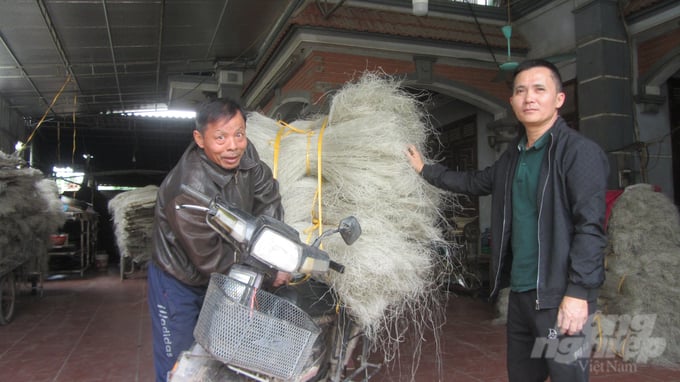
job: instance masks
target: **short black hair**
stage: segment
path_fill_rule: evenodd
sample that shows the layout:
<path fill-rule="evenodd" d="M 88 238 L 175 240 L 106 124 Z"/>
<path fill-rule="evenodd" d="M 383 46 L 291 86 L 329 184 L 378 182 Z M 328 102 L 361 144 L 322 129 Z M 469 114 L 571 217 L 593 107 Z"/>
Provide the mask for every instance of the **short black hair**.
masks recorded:
<path fill-rule="evenodd" d="M 513 76 L 513 84 L 517 75 L 521 72 L 532 68 L 539 67 L 544 67 L 550 70 L 558 92 L 562 92 L 562 79 L 558 69 L 553 63 L 547 60 L 543 59 L 530 59 L 522 62 L 518 64 L 514 71 Z"/>
<path fill-rule="evenodd" d="M 212 123 L 224 118 L 230 120 L 239 113 L 241 114 L 245 121 L 247 117 L 245 112 L 239 103 L 232 99 L 226 98 L 216 98 L 203 102 L 197 109 L 195 121 L 196 128 L 200 133 L 204 132 L 208 124 Z"/>

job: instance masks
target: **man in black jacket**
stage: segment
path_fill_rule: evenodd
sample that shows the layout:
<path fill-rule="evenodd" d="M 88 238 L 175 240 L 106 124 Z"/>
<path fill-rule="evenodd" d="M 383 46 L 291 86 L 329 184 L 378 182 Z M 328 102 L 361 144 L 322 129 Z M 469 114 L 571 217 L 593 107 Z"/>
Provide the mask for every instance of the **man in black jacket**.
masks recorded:
<path fill-rule="evenodd" d="M 254 216 L 266 215 L 283 220 L 283 210 L 277 182 L 268 166 L 261 161 L 255 148 L 246 136 L 246 115 L 238 104 L 229 99 L 219 99 L 203 104 L 197 111 L 194 139 L 181 158 L 159 187 L 152 235 L 152 255 L 147 272 L 149 309 L 151 314 L 154 358 L 157 382 L 165 381 L 180 352 L 189 348 L 194 341 L 193 333 L 204 298 L 211 272 L 225 273 L 238 257 L 238 252 L 232 244 L 224 240 L 206 224 L 204 213 L 186 209 L 176 210 L 175 205 L 197 203 L 181 191 L 181 185 L 187 185 L 210 197 L 217 195 Z M 272 284 L 279 285 L 286 281 L 289 275 L 279 273 Z"/>
<path fill-rule="evenodd" d="M 417 149 L 410 144 L 406 153 L 411 166 L 433 185 L 453 192 L 477 195 L 492 195 L 492 296 L 496 296 L 501 286 L 503 270 L 510 270 L 510 293 L 507 323 L 507 365 L 509 380 L 520 382 L 545 381 L 549 375 L 552 382 L 588 381 L 590 348 L 589 319 L 595 311 L 598 290 L 604 280 L 604 248 L 606 244 L 604 229 L 606 187 L 609 167 L 606 155 L 598 145 L 567 126 L 557 112 L 565 100 L 560 73 L 552 63 L 542 60 L 529 60 L 520 64 L 515 71 L 511 107 L 524 129 L 494 164 L 482 170 L 465 172 L 453 171 L 439 164 L 425 164 Z"/>

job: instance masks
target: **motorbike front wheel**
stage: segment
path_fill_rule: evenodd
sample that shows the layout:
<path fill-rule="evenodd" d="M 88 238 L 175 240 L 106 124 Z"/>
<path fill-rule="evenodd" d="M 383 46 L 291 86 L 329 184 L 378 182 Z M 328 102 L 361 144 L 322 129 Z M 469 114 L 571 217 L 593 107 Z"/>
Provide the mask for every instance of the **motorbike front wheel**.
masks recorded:
<path fill-rule="evenodd" d="M 371 378 L 380 370 L 381 364 L 370 363 L 369 360 L 371 346 L 361 329 L 351 318 L 344 308 L 341 306 L 334 332 L 333 341 L 331 346 L 332 354 L 330 359 L 328 372 L 323 381 L 338 382 L 361 381 L 366 382 Z"/>

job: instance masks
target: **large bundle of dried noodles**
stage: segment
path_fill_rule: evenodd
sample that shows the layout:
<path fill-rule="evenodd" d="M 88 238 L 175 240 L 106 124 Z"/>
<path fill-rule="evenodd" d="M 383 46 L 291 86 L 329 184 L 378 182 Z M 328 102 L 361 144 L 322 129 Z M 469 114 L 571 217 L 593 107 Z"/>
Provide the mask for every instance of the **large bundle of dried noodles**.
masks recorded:
<path fill-rule="evenodd" d="M 248 136 L 258 148 L 263 160 L 271 165 L 279 182 L 286 214 L 285 221 L 299 230 L 304 240 L 311 241 L 323 229 L 335 227 L 342 218 L 353 214 L 359 221 L 364 233 L 354 245 L 347 247 L 337 235 L 324 245 L 335 260 L 346 266 L 344 274 L 329 272 L 325 281 L 333 286 L 340 299 L 376 347 L 384 353 L 387 361 L 394 357 L 409 330 L 414 329 L 416 338 L 422 340 L 425 329 L 437 332 L 441 323 L 446 300 L 441 287 L 446 278 L 448 262 L 439 255 L 434 244 L 441 241 L 440 206 L 454 199 L 425 182 L 408 164 L 405 154 L 407 144 L 412 143 L 422 148 L 432 132 L 421 105 L 413 95 L 403 90 L 400 81 L 380 73 L 366 72 L 355 82 L 346 84 L 333 96 L 329 114 L 313 120 L 299 120 L 286 125 L 254 112 L 248 118 Z"/>
<path fill-rule="evenodd" d="M 122 259 L 129 258 L 136 264 L 142 266 L 146 264 L 151 256 L 151 234 L 158 187 L 154 185 L 149 185 L 144 187 L 120 193 L 109 201 L 108 208 L 112 216 L 117 245 Z"/>
<path fill-rule="evenodd" d="M 597 345 L 606 348 L 597 349 L 603 354 L 620 356 L 626 361 L 642 363 L 680 364 L 680 320 L 679 312 L 680 279 L 677 274 L 680 267 L 680 216 L 674 203 L 661 192 L 656 192 L 650 184 L 637 184 L 626 188 L 614 204 L 608 225 L 609 240 L 606 279 L 601 292 L 602 315 L 599 323 L 601 338 Z"/>
<path fill-rule="evenodd" d="M 59 198 L 57 185 L 53 180 L 45 179 L 41 171 L 28 167 L 24 161 L 16 156 L 0 152 L 0 274 L 13 270 L 22 265 L 26 266 L 29 271 L 42 272 L 47 271 L 47 252 L 51 246 L 50 235 L 56 233 L 66 220 L 66 216 L 63 210 L 63 205 Z"/>

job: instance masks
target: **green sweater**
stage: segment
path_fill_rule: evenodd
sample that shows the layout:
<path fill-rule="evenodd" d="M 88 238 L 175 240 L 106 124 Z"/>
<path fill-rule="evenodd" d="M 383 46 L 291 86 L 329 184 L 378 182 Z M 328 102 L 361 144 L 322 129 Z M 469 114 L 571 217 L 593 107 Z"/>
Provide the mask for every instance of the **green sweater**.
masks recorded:
<path fill-rule="evenodd" d="M 519 158 L 512 186 L 512 250 L 513 256 L 511 274 L 511 289 L 516 292 L 523 292 L 536 289 L 538 272 L 538 217 L 537 188 L 541 164 L 544 156 L 548 134 L 543 134 L 531 148 L 526 148 L 526 136 L 521 140 L 517 147 L 519 151 Z"/>

